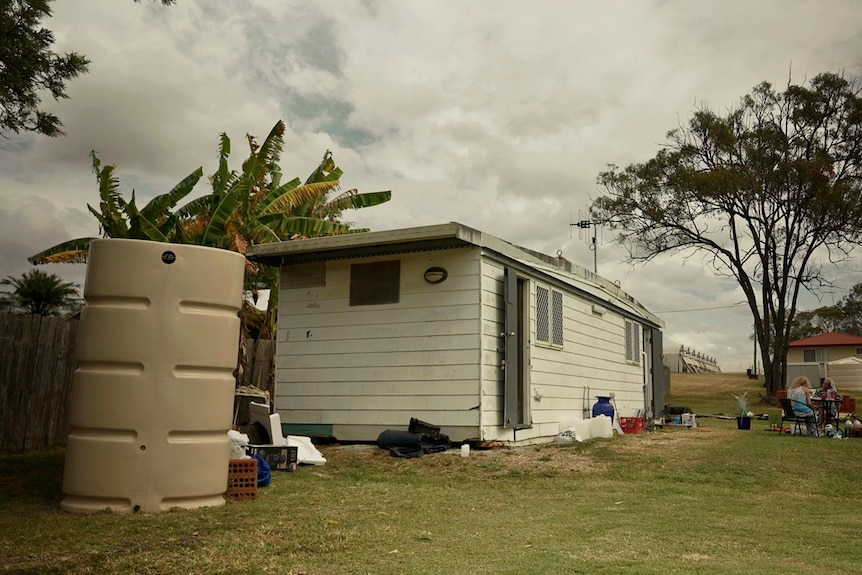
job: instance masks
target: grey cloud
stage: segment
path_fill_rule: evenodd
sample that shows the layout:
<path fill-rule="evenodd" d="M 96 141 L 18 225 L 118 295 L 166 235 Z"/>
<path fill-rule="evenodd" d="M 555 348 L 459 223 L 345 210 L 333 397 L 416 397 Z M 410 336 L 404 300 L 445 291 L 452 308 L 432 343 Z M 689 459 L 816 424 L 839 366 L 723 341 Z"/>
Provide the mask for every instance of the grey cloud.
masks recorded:
<path fill-rule="evenodd" d="M 168 10 L 154 3 L 79 1 L 57 3 L 52 21 L 60 50 L 78 50 L 94 60 L 90 73 L 69 83 L 70 100 L 51 105 L 66 123 L 68 137 L 52 141 L 25 135 L 0 141 L 0 215 L 4 222 L 1 270 L 11 269 L 42 246 L 96 231 L 84 204 L 97 201 L 87 153 L 95 148 L 104 162 L 116 164 L 123 191 L 144 198 L 166 190 L 196 167 L 214 171 L 218 133 L 231 135 L 235 165 L 246 156 L 245 133 L 263 138 L 279 118 L 288 126 L 283 164 L 285 174 L 305 176 L 329 148 L 345 172 L 344 184 L 362 191 L 393 189 L 391 203 L 354 214 L 356 224 L 381 229 L 459 221 L 515 243 L 552 254 L 561 249 L 567 258 L 591 269 L 594 255 L 568 224 L 599 194 L 594 178 L 609 162 L 623 166 L 648 159 L 656 152 L 667 130 L 686 120 L 698 102 L 719 110 L 732 105 L 762 79 L 783 84 L 792 68 L 795 81 L 824 70 L 843 69 L 850 75 L 862 73 L 862 16 L 854 0 L 835 0 L 827 4 L 765 0 L 571 3 L 562 1 L 442 0 L 436 2 L 253 0 L 226 2 L 183 0 Z M 651 309 L 660 310 L 669 302 L 696 309 L 740 301 L 732 284 L 712 274 L 695 260 L 669 259 L 634 268 L 625 264 L 609 230 L 600 230 L 598 272 L 616 281 Z M 725 310 L 667 314 L 666 342 L 690 346 L 723 360 L 744 362 L 749 355 L 747 311 Z M 829 272 L 839 285 L 849 287 L 862 276 L 855 261 Z"/>

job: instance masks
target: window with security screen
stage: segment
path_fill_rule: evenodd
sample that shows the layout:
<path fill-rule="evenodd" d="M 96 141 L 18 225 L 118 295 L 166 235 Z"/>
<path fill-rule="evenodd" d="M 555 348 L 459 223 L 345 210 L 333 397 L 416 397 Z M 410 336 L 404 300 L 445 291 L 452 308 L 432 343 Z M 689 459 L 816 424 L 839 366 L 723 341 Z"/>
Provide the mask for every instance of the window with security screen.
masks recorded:
<path fill-rule="evenodd" d="M 627 320 L 625 322 L 625 347 L 626 361 L 637 364 L 641 364 L 641 327 L 638 323 Z"/>
<path fill-rule="evenodd" d="M 564 341 L 563 306 L 563 294 L 558 291 L 549 289 L 541 286 L 536 286 L 536 338 L 538 342 L 558 347 L 563 347 Z"/>
<path fill-rule="evenodd" d="M 562 293 L 557 291 L 552 290 L 551 295 L 551 312 L 552 334 L 551 344 L 558 346 L 563 346 L 563 300 Z"/>

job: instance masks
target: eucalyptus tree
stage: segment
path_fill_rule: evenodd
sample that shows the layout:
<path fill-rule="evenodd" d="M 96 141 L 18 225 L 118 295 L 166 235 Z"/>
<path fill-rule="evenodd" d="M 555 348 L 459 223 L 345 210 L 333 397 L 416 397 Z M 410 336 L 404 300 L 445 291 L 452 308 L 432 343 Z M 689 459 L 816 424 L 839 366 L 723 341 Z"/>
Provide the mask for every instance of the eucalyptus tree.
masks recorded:
<path fill-rule="evenodd" d="M 54 53 L 53 48 L 55 36 L 43 23 L 52 16 L 51 4 L 55 0 L 0 0 L 0 96 L 0 133 L 32 132 L 54 137 L 64 135 L 60 118 L 44 109 L 41 98 L 49 94 L 54 100 L 67 99 L 66 82 L 88 71 L 90 60 L 78 52 Z M 160 0 L 164 6 L 175 4 L 175 0 Z"/>
<path fill-rule="evenodd" d="M 669 132 L 664 147 L 650 160 L 621 169 L 613 165 L 597 177 L 603 193 L 593 205 L 598 218 L 620 231 L 618 240 L 626 247 L 627 261 L 645 263 L 664 253 L 698 254 L 717 274 L 735 278 L 745 295 L 754 323 L 770 396 L 785 386 L 787 350 L 800 290 L 810 290 L 825 282 L 824 266 L 844 261 L 862 238 L 862 106 L 859 83 L 830 72 L 816 75 L 807 85 L 789 85 L 779 93 L 766 81 L 755 87 L 736 107 L 721 115 L 706 108 L 697 109 L 687 124 Z"/>
<path fill-rule="evenodd" d="M 798 310 L 794 316 L 788 340 L 793 341 L 830 332 L 839 331 L 843 331 L 844 319 L 844 315 L 840 307 L 836 306 L 822 306 L 813 310 Z"/>
<path fill-rule="evenodd" d="M 55 115 L 43 109 L 41 99 L 47 93 L 56 100 L 68 98 L 65 92 L 65 83 L 88 70 L 89 60 L 84 56 L 75 52 L 61 54 L 53 53 L 54 33 L 42 26 L 42 21 L 51 16 L 51 0 L 0 0 L 0 95 L 0 132 L 34 132 L 53 137 L 63 134 L 61 120 Z"/>
<path fill-rule="evenodd" d="M 842 327 L 842 331 L 855 335 L 862 335 L 862 283 L 858 283 L 851 288 L 850 292 L 842 298 L 837 305 L 843 314 Z"/>
<path fill-rule="evenodd" d="M 804 310 L 798 311 L 794 318 L 790 339 L 791 341 L 834 331 L 844 332 L 853 335 L 862 335 L 862 283 L 854 285 L 852 289 L 834 305 L 820 307 L 813 310 Z"/>

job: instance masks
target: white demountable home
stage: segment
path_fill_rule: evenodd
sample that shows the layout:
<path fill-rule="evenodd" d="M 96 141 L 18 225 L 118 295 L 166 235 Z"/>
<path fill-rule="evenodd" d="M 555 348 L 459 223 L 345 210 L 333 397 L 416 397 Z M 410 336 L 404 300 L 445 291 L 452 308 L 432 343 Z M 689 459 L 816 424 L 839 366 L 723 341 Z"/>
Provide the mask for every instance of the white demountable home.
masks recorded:
<path fill-rule="evenodd" d="M 343 441 L 374 441 L 384 429 L 406 429 L 412 417 L 439 427 L 453 441 L 505 441 L 523 443 L 550 441 L 564 424 L 589 417 L 597 396 L 612 396 L 619 415 L 662 414 L 665 387 L 661 355 L 663 322 L 611 282 L 565 260 L 527 250 L 458 223 L 299 240 L 255 246 L 248 251 L 251 259 L 281 267 L 278 325 L 275 406 L 286 433 L 333 437 Z"/>

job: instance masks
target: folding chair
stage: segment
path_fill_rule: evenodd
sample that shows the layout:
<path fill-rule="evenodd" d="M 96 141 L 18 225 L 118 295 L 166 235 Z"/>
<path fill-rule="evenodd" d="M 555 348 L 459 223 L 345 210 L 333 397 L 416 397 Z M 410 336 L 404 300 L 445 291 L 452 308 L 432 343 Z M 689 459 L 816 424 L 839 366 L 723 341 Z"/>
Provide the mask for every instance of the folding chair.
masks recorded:
<path fill-rule="evenodd" d="M 803 424 L 807 430 L 808 423 L 814 423 L 815 436 L 819 437 L 819 424 L 815 410 L 811 416 L 801 416 L 796 414 L 793 408 L 793 404 L 806 405 L 786 397 L 779 399 L 783 411 L 780 424 L 783 430 L 785 421 L 793 422 L 794 426 L 793 430 L 794 434 L 801 434 Z"/>

